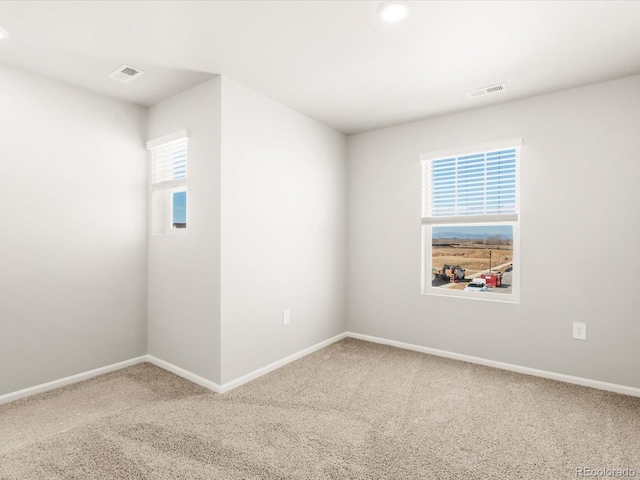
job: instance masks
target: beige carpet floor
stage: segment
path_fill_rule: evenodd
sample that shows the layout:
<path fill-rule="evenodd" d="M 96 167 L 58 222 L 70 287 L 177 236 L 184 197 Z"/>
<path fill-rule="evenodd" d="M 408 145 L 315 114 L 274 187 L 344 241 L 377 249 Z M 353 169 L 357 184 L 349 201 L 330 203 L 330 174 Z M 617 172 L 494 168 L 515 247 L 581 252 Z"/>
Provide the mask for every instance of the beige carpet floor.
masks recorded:
<path fill-rule="evenodd" d="M 149 364 L 139 365 L 0 407 L 0 479 L 374 479 L 576 479 L 576 468 L 633 468 L 640 479 L 640 398 L 623 396 L 347 338 L 224 395 L 216 395 Z"/>

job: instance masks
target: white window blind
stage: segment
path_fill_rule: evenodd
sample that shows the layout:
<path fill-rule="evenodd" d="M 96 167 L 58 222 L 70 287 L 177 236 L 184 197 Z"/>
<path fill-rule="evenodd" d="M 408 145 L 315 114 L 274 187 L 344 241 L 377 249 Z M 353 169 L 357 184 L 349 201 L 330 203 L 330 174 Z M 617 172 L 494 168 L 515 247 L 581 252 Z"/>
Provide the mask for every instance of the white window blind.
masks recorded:
<path fill-rule="evenodd" d="M 422 211 L 423 223 L 440 223 L 444 217 L 449 217 L 453 223 L 463 221 L 462 217 L 483 216 L 481 221 L 492 220 L 516 220 L 518 211 L 517 166 L 519 147 L 441 158 L 426 159 L 422 161 L 423 189 L 423 200 Z M 469 222 L 468 217 L 463 220 Z"/>
<path fill-rule="evenodd" d="M 163 188 L 169 188 L 185 184 L 187 177 L 187 138 L 176 141 L 159 146 L 153 149 L 152 185 L 154 189 Z"/>

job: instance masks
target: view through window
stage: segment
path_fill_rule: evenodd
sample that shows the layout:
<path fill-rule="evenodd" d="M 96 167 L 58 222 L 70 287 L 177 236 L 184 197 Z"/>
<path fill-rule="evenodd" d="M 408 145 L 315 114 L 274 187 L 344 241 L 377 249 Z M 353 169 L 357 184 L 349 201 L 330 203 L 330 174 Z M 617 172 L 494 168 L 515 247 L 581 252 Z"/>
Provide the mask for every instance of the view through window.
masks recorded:
<path fill-rule="evenodd" d="M 173 192 L 172 199 L 172 228 L 186 228 L 187 222 L 187 190 L 182 190 Z"/>
<path fill-rule="evenodd" d="M 456 290 L 492 291 L 498 293 L 512 293 L 513 277 L 513 225 L 480 225 L 466 226 L 451 225 L 453 226 L 432 226 L 431 264 L 432 268 L 432 287 L 450 288 Z"/>

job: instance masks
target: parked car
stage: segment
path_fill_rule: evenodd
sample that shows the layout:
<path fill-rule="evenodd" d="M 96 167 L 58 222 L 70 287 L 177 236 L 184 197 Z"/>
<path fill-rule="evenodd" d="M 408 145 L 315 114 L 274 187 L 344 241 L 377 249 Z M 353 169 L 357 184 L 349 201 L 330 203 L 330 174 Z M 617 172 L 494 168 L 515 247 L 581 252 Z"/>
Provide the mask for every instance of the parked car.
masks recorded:
<path fill-rule="evenodd" d="M 476 291 L 485 292 L 489 290 L 489 289 L 483 281 L 478 280 L 474 279 L 464 288 L 464 291 Z"/>

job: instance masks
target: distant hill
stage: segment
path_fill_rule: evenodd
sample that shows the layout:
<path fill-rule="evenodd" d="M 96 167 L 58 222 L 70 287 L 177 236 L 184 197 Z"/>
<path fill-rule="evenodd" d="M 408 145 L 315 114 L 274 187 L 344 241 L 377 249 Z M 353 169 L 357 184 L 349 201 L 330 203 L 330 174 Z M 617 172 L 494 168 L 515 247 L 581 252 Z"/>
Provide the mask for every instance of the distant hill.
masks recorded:
<path fill-rule="evenodd" d="M 464 240 L 485 240 L 491 237 L 499 236 L 503 240 L 513 239 L 512 237 L 503 234 L 499 235 L 494 234 L 476 233 L 446 232 L 433 232 L 433 239 L 448 239 L 453 240 L 457 239 Z"/>

